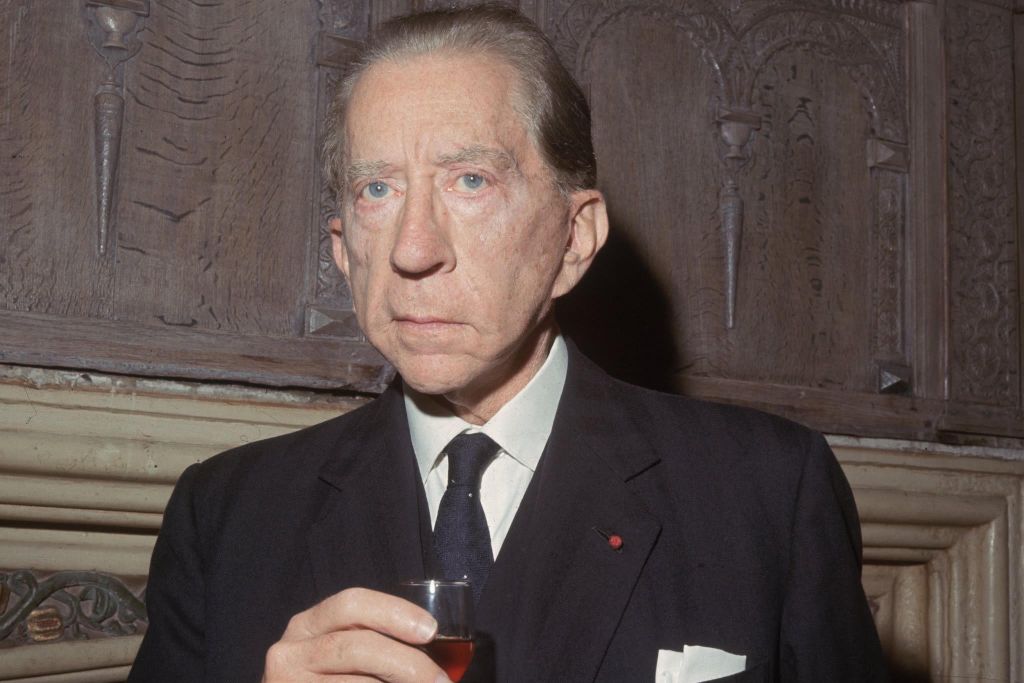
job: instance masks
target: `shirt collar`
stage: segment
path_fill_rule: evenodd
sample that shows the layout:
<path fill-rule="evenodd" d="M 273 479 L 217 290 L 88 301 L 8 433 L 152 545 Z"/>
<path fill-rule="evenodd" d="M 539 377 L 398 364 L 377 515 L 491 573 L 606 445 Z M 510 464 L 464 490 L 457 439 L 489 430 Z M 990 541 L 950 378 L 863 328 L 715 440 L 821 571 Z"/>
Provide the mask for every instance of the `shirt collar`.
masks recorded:
<path fill-rule="evenodd" d="M 424 482 L 443 449 L 457 434 L 464 432 L 483 432 L 492 438 L 509 455 L 531 471 L 535 470 L 551 432 L 555 414 L 565 382 L 568 365 L 568 351 L 563 338 L 558 334 L 544 363 L 527 385 L 495 414 L 487 423 L 478 427 L 459 418 L 434 398 L 420 393 L 403 384 L 404 399 L 412 443 L 421 476 Z"/>

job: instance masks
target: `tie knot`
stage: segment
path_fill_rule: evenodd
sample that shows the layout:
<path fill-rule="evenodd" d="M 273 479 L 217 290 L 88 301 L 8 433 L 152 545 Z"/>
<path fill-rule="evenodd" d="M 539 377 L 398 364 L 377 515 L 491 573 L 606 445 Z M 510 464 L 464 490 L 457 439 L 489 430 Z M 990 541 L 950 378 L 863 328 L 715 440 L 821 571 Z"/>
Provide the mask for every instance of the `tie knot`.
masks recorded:
<path fill-rule="evenodd" d="M 478 490 L 484 468 L 497 453 L 501 447 L 486 434 L 480 433 L 464 434 L 457 435 L 447 446 L 444 451 L 448 459 L 448 486 L 469 486 Z"/>

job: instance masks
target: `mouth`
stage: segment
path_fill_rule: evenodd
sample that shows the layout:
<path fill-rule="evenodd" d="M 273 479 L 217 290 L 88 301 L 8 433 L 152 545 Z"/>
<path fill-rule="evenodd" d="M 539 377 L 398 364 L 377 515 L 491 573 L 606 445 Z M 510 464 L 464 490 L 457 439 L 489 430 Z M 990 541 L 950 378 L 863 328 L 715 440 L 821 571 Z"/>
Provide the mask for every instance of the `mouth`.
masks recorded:
<path fill-rule="evenodd" d="M 424 326 L 447 325 L 458 324 L 456 321 L 440 317 L 427 315 L 399 315 L 394 317 L 395 322 L 417 326 Z"/>
<path fill-rule="evenodd" d="M 423 335 L 439 334 L 451 331 L 456 327 L 462 325 L 457 321 L 437 316 L 425 315 L 400 315 L 393 318 L 398 327 L 407 333 L 411 333 Z"/>

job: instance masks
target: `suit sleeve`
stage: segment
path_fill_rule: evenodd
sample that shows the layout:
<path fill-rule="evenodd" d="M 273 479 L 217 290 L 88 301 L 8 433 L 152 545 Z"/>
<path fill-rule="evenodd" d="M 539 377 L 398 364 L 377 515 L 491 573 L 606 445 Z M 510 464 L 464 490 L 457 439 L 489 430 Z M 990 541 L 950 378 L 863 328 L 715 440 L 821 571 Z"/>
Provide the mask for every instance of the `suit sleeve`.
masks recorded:
<path fill-rule="evenodd" d="M 152 556 L 146 594 L 146 602 L 149 626 L 128 678 L 128 683 L 150 683 L 192 681 L 198 682 L 204 680 L 204 588 L 194 489 L 197 466 L 193 465 L 182 474 L 167 505 L 162 525 Z"/>
<path fill-rule="evenodd" d="M 861 584 L 861 537 L 859 520 L 852 492 L 844 475 L 823 437 L 815 433 L 801 477 L 796 501 L 789 571 L 780 635 L 780 679 L 786 681 L 813 682 L 821 681 L 861 683 L 888 681 L 878 636 Z"/>

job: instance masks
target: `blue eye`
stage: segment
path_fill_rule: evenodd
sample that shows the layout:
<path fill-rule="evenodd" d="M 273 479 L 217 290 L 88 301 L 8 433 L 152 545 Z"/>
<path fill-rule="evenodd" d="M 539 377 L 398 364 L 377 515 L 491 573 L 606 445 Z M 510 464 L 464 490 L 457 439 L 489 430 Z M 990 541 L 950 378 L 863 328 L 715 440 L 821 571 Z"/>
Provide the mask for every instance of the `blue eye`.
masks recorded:
<path fill-rule="evenodd" d="M 462 189 L 473 191 L 481 189 L 487 183 L 483 176 L 478 174 L 468 173 L 459 177 L 458 182 Z"/>
<path fill-rule="evenodd" d="M 368 184 L 363 190 L 362 194 L 367 197 L 374 199 L 380 199 L 386 197 L 390 190 L 387 184 L 379 181 L 375 181 Z"/>

